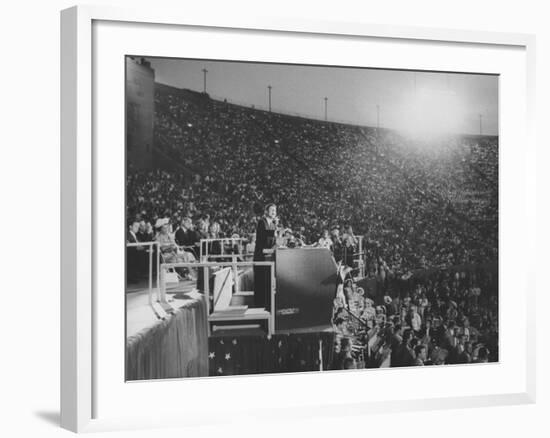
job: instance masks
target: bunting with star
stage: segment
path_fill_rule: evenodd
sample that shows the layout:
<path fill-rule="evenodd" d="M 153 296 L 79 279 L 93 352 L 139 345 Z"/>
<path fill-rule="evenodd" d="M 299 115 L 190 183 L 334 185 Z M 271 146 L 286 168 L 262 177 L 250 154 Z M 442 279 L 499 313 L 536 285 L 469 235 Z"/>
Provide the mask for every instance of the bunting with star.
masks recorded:
<path fill-rule="evenodd" d="M 318 333 L 294 334 L 281 334 L 273 335 L 270 340 L 264 335 L 220 336 L 213 336 L 209 338 L 209 348 L 208 359 L 210 376 L 292 372 L 311 371 L 319 371 L 322 365 L 325 370 L 332 363 L 334 346 L 334 333 L 326 332 Z"/>

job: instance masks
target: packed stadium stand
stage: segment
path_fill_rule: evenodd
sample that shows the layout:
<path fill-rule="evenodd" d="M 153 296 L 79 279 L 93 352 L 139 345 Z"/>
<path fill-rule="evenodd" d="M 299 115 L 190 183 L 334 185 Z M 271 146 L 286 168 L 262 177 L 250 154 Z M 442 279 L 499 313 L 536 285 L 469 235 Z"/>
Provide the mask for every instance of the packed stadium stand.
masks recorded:
<path fill-rule="evenodd" d="M 336 241 L 350 239 L 354 234 L 364 236 L 365 277 L 359 282 L 349 278 L 335 300 L 333 323 L 337 334 L 333 360 L 328 369 L 358 368 L 498 361 L 498 136 L 451 135 L 437 139 L 413 139 L 391 130 L 316 120 L 265 111 L 213 99 L 209 95 L 156 83 L 154 89 L 153 170 L 127 162 L 127 220 L 140 222 L 139 241 L 155 240 L 153 225 L 169 217 L 174 232 L 184 216 L 192 219 L 201 238 L 211 237 L 209 224 L 219 224 L 214 231 L 216 237 L 238 235 L 246 238 L 253 233 L 266 203 L 276 203 L 282 224 L 307 244 L 316 243 L 329 230 L 333 252 Z M 377 296 L 369 295 L 369 284 L 376 284 Z"/>
<path fill-rule="evenodd" d="M 175 88 L 157 83 L 155 87 L 154 151 L 167 165 L 155 170 L 128 170 L 127 187 L 127 214 L 154 223 L 158 217 L 171 217 L 176 224 L 185 214 L 194 218 L 207 217 L 218 222 L 224 234 L 246 236 L 253 232 L 257 218 L 266 202 L 276 202 L 284 226 L 300 232 L 308 242 L 316 241 L 325 229 L 350 224 L 356 234 L 365 235 L 368 269 L 374 270 L 383 262 L 392 272 L 401 273 L 414 269 L 451 266 L 497 260 L 498 246 L 498 137 L 478 136 L 452 136 L 436 142 L 407 139 L 395 131 L 314 120 L 259 110 L 212 99 L 207 94 Z"/>

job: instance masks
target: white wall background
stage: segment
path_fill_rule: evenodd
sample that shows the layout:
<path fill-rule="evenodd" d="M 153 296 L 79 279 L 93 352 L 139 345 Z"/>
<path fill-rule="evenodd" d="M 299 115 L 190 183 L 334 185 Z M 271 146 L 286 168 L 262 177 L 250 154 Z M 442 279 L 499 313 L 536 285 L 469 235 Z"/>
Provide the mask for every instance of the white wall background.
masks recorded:
<path fill-rule="evenodd" d="M 0 18 L 0 38 L 2 66 L 0 70 L 0 189 L 1 271 L 0 294 L 2 301 L 0 321 L 0 434 L 7 437 L 26 436 L 46 437 L 70 434 L 58 428 L 59 380 L 59 47 L 59 10 L 73 5 L 72 1 L 58 0 L 43 1 L 28 0 L 4 4 Z M 320 1 L 279 0 L 275 2 L 233 1 L 227 2 L 210 0 L 201 7 L 206 11 L 212 7 L 236 15 L 241 8 L 267 14 L 337 20 L 515 32 L 536 33 L 538 39 L 537 68 L 537 101 L 539 204 L 539 254 L 520 254 L 533 262 L 541 274 L 538 278 L 538 400 L 537 405 L 367 416 L 360 418 L 329 418 L 298 422 L 281 423 L 280 427 L 263 429 L 259 426 L 234 425 L 220 430 L 205 426 L 203 430 L 173 431 L 169 433 L 215 436 L 331 436 L 355 435 L 392 437 L 441 436 L 449 437 L 484 436 L 548 436 L 550 429 L 547 418 L 550 412 L 549 357 L 547 316 L 550 305 L 547 275 L 549 233 L 543 226 L 548 220 L 549 154 L 550 145 L 548 141 L 550 58 L 550 36 L 549 15 L 543 1 L 454 0 Z M 96 1 L 101 4 L 198 8 L 198 1 Z M 154 436 L 167 431 L 115 432 L 107 436 Z"/>

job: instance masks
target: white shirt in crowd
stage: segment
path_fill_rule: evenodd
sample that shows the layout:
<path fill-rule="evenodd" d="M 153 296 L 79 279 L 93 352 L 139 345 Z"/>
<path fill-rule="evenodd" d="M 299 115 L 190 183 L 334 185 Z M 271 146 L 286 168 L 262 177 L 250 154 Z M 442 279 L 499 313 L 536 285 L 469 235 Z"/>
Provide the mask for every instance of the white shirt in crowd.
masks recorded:
<path fill-rule="evenodd" d="M 328 238 L 321 237 L 318 242 L 319 246 L 325 248 L 331 248 L 333 244 L 332 240 L 328 236 Z"/>

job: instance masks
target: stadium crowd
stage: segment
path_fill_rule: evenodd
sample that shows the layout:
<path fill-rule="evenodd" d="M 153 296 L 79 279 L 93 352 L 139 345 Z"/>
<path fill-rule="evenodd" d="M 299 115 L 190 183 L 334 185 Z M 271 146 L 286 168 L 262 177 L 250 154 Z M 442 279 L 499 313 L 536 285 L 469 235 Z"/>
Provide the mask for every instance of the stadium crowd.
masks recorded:
<path fill-rule="evenodd" d="M 331 369 L 394 367 L 418 365 L 451 364 L 498 361 L 498 276 L 495 267 L 478 267 L 465 270 L 436 271 L 392 283 L 396 287 L 388 290 L 379 305 L 375 305 L 375 299 L 367 296 L 364 290 L 349 280 L 335 299 L 334 324 L 338 330 L 335 359 Z"/>
<path fill-rule="evenodd" d="M 202 238 L 217 236 L 237 236 L 251 238 L 247 247 L 252 252 L 256 222 L 267 202 L 275 202 L 289 239 L 295 237 L 299 244 L 314 244 L 330 248 L 338 259 L 351 266 L 358 244 L 355 234 L 364 236 L 363 252 L 367 278 L 376 279 L 383 297 L 367 297 L 355 284 L 347 284 L 335 301 L 334 323 L 339 331 L 335 368 L 376 367 L 498 361 L 497 324 L 498 306 L 496 273 L 479 267 L 498 258 L 498 138 L 492 137 L 453 136 L 436 142 L 406 139 L 394 131 L 312 120 L 267 112 L 210 99 L 208 95 L 157 84 L 155 95 L 155 148 L 173 161 L 179 170 L 127 170 L 127 215 L 138 241 L 172 239 L 174 245 L 192 246 Z M 176 231 L 187 232 L 185 241 L 177 241 Z M 173 253 L 188 260 L 190 256 L 174 249 Z M 455 266 L 470 266 L 459 271 Z"/>
<path fill-rule="evenodd" d="M 439 143 L 439 148 L 431 148 L 403 138 L 392 131 L 317 121 L 261 111 L 210 99 L 206 94 L 172 88 L 158 84 L 155 96 L 155 145 L 182 167 L 180 171 L 129 171 L 127 180 L 128 218 L 138 218 L 152 224 L 160 217 L 169 217 L 175 229 L 184 216 L 191 216 L 198 224 L 208 218 L 219 223 L 223 235 L 247 237 L 254 231 L 257 218 L 266 202 L 276 202 L 285 227 L 301 235 L 308 244 L 317 241 L 326 229 L 332 233 L 349 223 L 358 235 L 364 235 L 368 272 L 373 275 L 382 268 L 390 275 L 418 268 L 441 267 L 494 260 L 497 254 L 498 212 L 497 139 L 489 138 L 453 137 Z"/>

